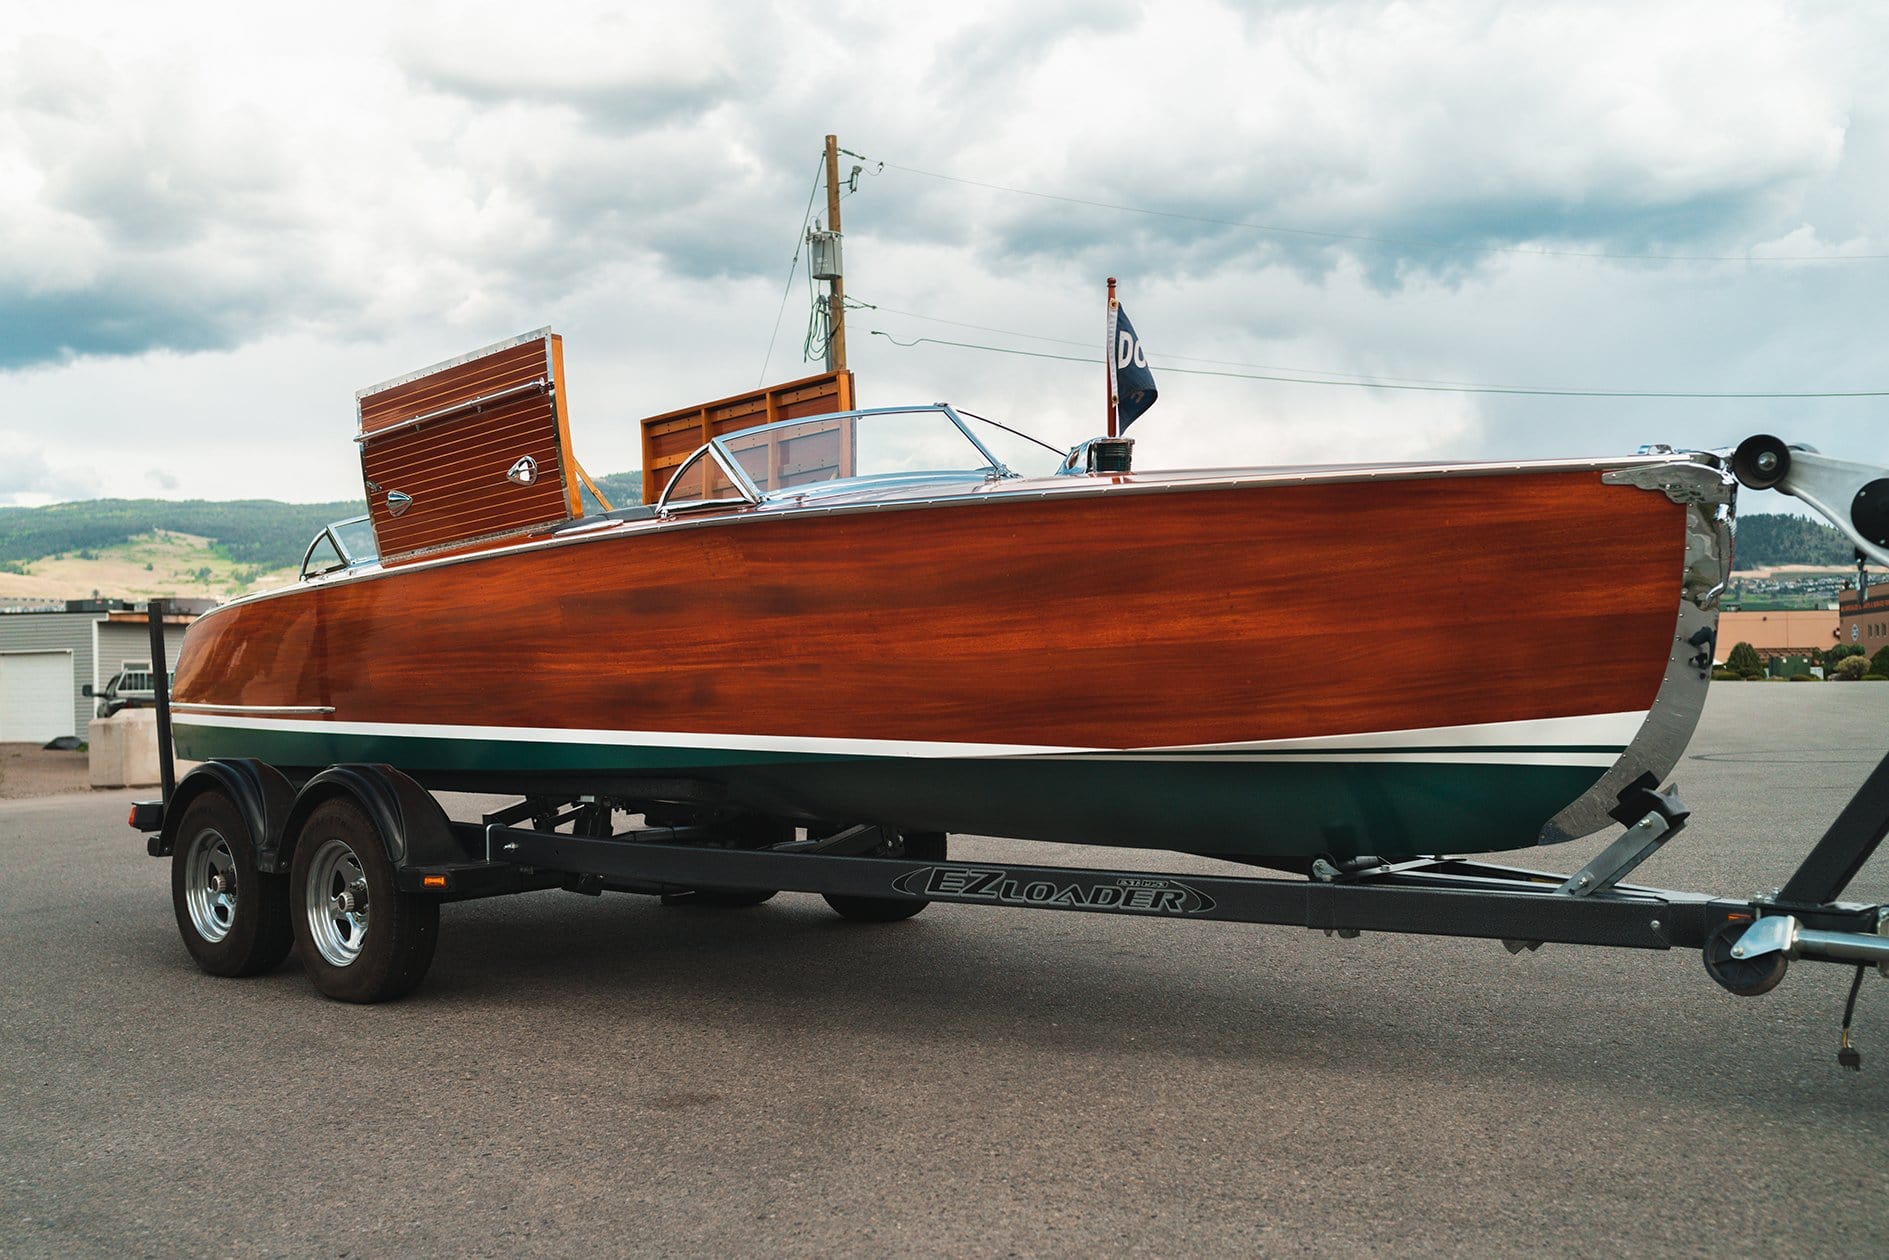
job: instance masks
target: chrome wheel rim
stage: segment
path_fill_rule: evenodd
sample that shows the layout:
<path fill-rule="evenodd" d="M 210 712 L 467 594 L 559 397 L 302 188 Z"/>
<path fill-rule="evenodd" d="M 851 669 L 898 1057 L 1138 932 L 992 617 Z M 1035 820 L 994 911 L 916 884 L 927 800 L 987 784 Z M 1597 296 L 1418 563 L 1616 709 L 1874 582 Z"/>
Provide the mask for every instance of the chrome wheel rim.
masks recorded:
<path fill-rule="evenodd" d="M 234 856 L 228 840 L 214 828 L 206 828 L 192 837 L 185 861 L 185 903 L 193 930 L 206 942 L 214 944 L 225 940 L 233 925 L 238 905 L 238 889 Z"/>
<path fill-rule="evenodd" d="M 310 863 L 304 891 L 304 911 L 312 943 L 325 961 L 342 968 L 358 959 L 369 931 L 368 889 L 365 873 L 357 853 L 345 842 L 331 837 L 320 844 Z"/>

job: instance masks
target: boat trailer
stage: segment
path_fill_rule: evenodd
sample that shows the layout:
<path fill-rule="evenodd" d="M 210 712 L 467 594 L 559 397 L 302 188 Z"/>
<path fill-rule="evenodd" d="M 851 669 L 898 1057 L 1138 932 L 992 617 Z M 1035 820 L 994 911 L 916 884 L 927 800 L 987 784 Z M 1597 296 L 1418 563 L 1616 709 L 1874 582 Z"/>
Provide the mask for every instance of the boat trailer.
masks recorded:
<path fill-rule="evenodd" d="M 1839 1063 L 1860 1068 L 1849 1030 L 1866 968 L 1889 975 L 1889 908 L 1838 900 L 1889 832 L 1889 755 L 1876 766 L 1791 876 L 1770 895 L 1739 899 L 1628 884 L 1625 877 L 1685 827 L 1689 812 L 1674 789 L 1660 790 L 1649 774 L 1622 793 L 1614 816 L 1627 830 L 1571 876 L 1462 858 L 1314 860 L 1304 875 L 1201 875 L 947 860 L 945 836 L 860 824 L 813 832 L 785 820 L 716 821 L 713 783 L 652 781 L 623 796 L 547 791 L 474 821 L 451 821 L 430 790 L 391 765 L 334 765 L 296 784 L 274 767 L 248 759 L 206 762 L 174 781 L 162 600 L 150 607 L 163 800 L 134 803 L 128 822 L 147 836 L 151 856 L 173 856 L 173 892 L 201 938 L 184 937 L 202 966 L 218 975 L 256 974 L 278 965 L 290 950 L 291 887 L 304 889 L 302 914 L 313 927 L 302 961 L 325 996 L 380 1002 L 411 990 L 430 965 L 441 903 L 545 889 L 634 892 L 705 905 L 752 905 L 782 890 L 822 894 L 843 917 L 881 922 L 905 918 L 933 903 L 1298 926 L 1348 938 L 1370 931 L 1497 939 L 1513 953 L 1555 943 L 1657 950 L 1700 949 L 1709 976 L 1734 995 L 1757 996 L 1777 986 L 1792 960 L 1832 962 L 1856 968 L 1841 1027 Z M 1863 552 L 1889 564 L 1889 477 L 1761 436 L 1739 446 L 1732 466 L 1746 486 L 1797 493 L 1833 519 Z M 187 853 L 176 852 L 187 816 L 216 810 L 209 846 L 185 836 Z M 370 908 L 382 957 L 374 970 L 358 966 Z M 247 845 L 219 839 L 215 827 L 247 831 Z M 646 825 L 617 831 L 617 814 L 642 815 Z M 306 843 L 319 822 L 343 840 Z M 1828 509 L 1853 495 L 1850 513 Z"/>
<path fill-rule="evenodd" d="M 649 894 L 677 904 L 752 905 L 780 891 L 822 894 L 844 917 L 876 921 L 907 918 L 932 903 L 1296 926 L 1350 939 L 1368 931 L 1495 939 L 1514 954 L 1550 943 L 1656 950 L 1698 949 L 1710 977 L 1733 994 L 1755 997 L 1777 986 L 1792 960 L 1836 962 L 1857 968 L 1841 1028 L 1839 1063 L 1860 1068 L 1849 1030 L 1864 972 L 1871 965 L 1889 977 L 1889 909 L 1837 900 L 1889 831 L 1889 757 L 1883 758 L 1787 882 L 1766 897 L 1732 898 L 1628 884 L 1624 877 L 1685 827 L 1689 812 L 1675 791 L 1638 787 L 1629 797 L 1633 820 L 1620 837 L 1573 875 L 1452 857 L 1312 863 L 1309 876 L 1172 873 L 944 860 L 945 836 L 859 825 L 816 836 L 776 823 L 763 836 L 707 823 L 613 828 L 624 801 L 592 796 L 532 797 L 473 822 L 449 820 L 433 795 L 393 766 L 331 766 L 297 788 L 271 767 L 252 761 L 206 761 L 157 801 L 134 803 L 129 822 L 146 833 L 151 856 L 174 856 L 188 806 L 213 794 L 235 804 L 256 844 L 256 875 L 287 883 L 296 833 L 321 803 L 341 799 L 356 805 L 368 828 L 356 845 L 365 868 L 332 906 L 307 910 L 362 927 L 370 903 L 380 923 L 431 922 L 388 982 L 366 988 L 327 981 L 327 967 L 310 966 L 318 989 L 343 1000 L 376 1001 L 399 996 L 416 985 L 430 962 L 439 904 L 545 889 Z M 222 974 L 253 974 L 277 965 L 289 950 L 285 926 L 273 958 L 261 954 Z M 651 785 L 674 800 L 706 785 Z"/>

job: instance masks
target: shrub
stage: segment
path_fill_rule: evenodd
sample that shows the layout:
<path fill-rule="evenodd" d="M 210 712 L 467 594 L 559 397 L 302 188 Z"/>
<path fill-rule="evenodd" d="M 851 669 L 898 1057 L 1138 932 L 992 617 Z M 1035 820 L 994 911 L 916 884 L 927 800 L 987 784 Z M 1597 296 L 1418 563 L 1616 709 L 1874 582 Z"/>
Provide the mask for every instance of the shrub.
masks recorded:
<path fill-rule="evenodd" d="M 1889 681 L 1889 675 L 1885 675 L 1880 673 L 1866 673 L 1858 680 L 1863 682 L 1878 681 Z"/>
<path fill-rule="evenodd" d="M 1875 655 L 1871 658 L 1870 673 L 1876 675 L 1889 676 L 1889 645 L 1875 652 Z"/>
<path fill-rule="evenodd" d="M 1802 682 L 1821 681 L 1815 675 L 1804 673 L 1790 675 L 1789 681 L 1794 682 Z"/>
<path fill-rule="evenodd" d="M 1711 678 L 1715 681 L 1742 681 L 1744 676 L 1732 670 L 1721 668 L 1716 668 L 1712 671 Z"/>
<path fill-rule="evenodd" d="M 1747 642 L 1742 641 L 1733 646 L 1725 661 L 1727 668 L 1749 677 L 1763 672 L 1764 664 L 1754 647 Z"/>
<path fill-rule="evenodd" d="M 1837 681 L 1856 681 L 1868 672 L 1869 663 L 1866 657 L 1859 654 L 1846 657 L 1838 663 L 1834 676 Z"/>

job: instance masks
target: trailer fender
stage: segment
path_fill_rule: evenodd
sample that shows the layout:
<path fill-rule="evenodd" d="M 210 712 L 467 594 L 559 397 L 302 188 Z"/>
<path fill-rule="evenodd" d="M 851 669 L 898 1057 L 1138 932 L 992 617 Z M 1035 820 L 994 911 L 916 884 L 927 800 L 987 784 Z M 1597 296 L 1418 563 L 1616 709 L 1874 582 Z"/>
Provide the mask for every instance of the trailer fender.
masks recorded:
<path fill-rule="evenodd" d="M 255 846 L 258 869 L 265 873 L 278 873 L 287 869 L 286 853 L 278 859 L 278 849 L 296 795 L 286 776 L 269 764 L 249 758 L 204 761 L 184 776 L 164 805 L 162 829 L 153 855 L 165 855 L 174 851 L 179 826 L 191 802 L 208 791 L 219 791 L 231 800 L 247 824 Z"/>
<path fill-rule="evenodd" d="M 463 862 L 468 856 L 453 834 L 451 825 L 438 801 L 415 781 L 388 764 L 349 764 L 329 767 L 309 780 L 298 794 L 284 826 L 282 850 L 278 858 L 285 870 L 292 859 L 292 844 L 309 814 L 326 800 L 348 798 L 363 809 L 375 825 L 396 871 L 411 865 Z"/>

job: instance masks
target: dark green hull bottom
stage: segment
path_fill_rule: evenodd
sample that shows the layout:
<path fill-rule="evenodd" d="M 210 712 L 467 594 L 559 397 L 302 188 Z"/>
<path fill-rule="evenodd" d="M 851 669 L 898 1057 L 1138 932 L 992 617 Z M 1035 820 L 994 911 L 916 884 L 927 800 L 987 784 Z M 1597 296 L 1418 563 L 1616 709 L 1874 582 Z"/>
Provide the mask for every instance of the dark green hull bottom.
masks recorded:
<path fill-rule="evenodd" d="M 612 795 L 630 799 L 670 799 L 654 779 L 718 784 L 733 804 L 756 811 L 808 820 L 884 823 L 904 829 L 995 835 L 1054 842 L 1129 846 L 1258 859 L 1303 859 L 1319 855 L 1399 857 L 1512 850 L 1536 845 L 1543 824 L 1599 780 L 1603 766 L 1485 762 L 1441 750 L 1437 760 L 1312 760 L 1260 755 L 1218 760 L 1193 759 L 1184 754 L 1116 757 L 924 758 L 818 754 L 214 727 L 185 723 L 177 727 L 178 754 L 189 759 L 253 757 L 300 777 L 332 764 L 378 762 L 398 767 L 430 788 L 518 795 L 546 792 Z"/>

